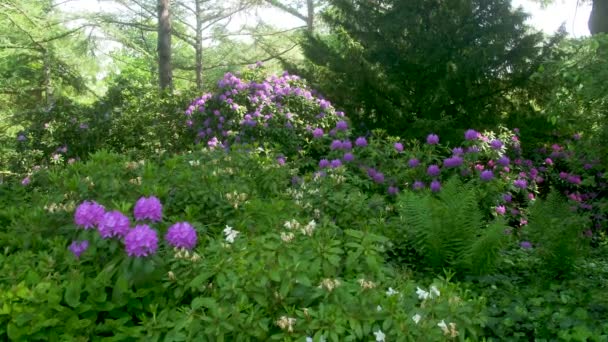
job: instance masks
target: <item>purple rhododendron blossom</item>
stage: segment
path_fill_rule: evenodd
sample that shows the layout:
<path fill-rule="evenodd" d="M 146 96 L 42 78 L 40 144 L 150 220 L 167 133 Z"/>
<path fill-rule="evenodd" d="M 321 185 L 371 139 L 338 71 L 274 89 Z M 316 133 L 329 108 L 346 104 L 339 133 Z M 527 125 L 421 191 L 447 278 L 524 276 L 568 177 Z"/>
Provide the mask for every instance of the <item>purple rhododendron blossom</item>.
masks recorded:
<path fill-rule="evenodd" d="M 502 215 L 503 215 L 506 213 L 506 209 L 505 206 L 501 205 L 495 208 L 497 214 Z"/>
<path fill-rule="evenodd" d="M 344 140 L 346 141 L 342 141 L 341 148 L 345 150 L 351 150 L 352 148 L 352 142 L 349 140 Z"/>
<path fill-rule="evenodd" d="M 455 157 L 448 158 L 443 161 L 443 163 L 444 167 L 448 168 L 452 168 L 461 166 L 463 164 L 463 160 L 462 158 L 458 156 L 453 156 Z"/>
<path fill-rule="evenodd" d="M 455 147 L 454 149 L 453 147 L 452 154 L 455 156 L 460 156 L 464 154 L 464 152 L 463 148 L 459 147 Z"/>
<path fill-rule="evenodd" d="M 190 223 L 186 222 L 180 222 L 176 223 L 169 228 L 165 237 L 166 241 L 172 246 L 178 248 L 184 248 L 190 250 L 196 246 L 197 242 L 197 235 L 196 231 Z"/>
<path fill-rule="evenodd" d="M 31 180 L 30 176 L 26 176 L 23 180 L 22 178 L 21 184 L 24 186 L 26 186 L 30 184 Z"/>
<path fill-rule="evenodd" d="M 469 153 L 479 153 L 479 151 L 480 151 L 478 146 L 472 146 L 468 148 L 467 148 L 466 152 Z"/>
<path fill-rule="evenodd" d="M 503 196 L 502 197 L 505 202 L 510 203 L 512 200 L 512 195 L 510 194 L 503 194 Z"/>
<path fill-rule="evenodd" d="M 489 181 L 493 179 L 494 177 L 494 175 L 492 171 L 490 170 L 486 170 L 481 172 L 480 177 L 482 181 Z"/>
<path fill-rule="evenodd" d="M 496 139 L 494 141 L 493 139 L 490 143 L 491 148 L 497 150 L 502 148 L 503 144 L 500 140 Z"/>
<path fill-rule="evenodd" d="M 78 258 L 88 249 L 89 245 L 89 241 L 88 240 L 84 240 L 82 241 L 73 241 L 69 247 L 68 248 L 74 255 L 77 259 Z"/>
<path fill-rule="evenodd" d="M 336 125 L 336 129 L 340 131 L 344 131 L 348 129 L 348 125 L 346 121 L 340 120 L 342 121 L 338 121 Z"/>
<path fill-rule="evenodd" d="M 75 212 L 74 218 L 75 224 L 87 229 L 93 228 L 93 227 L 98 225 L 105 213 L 105 208 L 101 205 L 94 201 L 85 201 L 79 205 Z"/>
<path fill-rule="evenodd" d="M 368 145 L 368 144 L 367 140 L 363 137 L 358 137 L 355 142 L 355 145 L 359 147 L 364 147 Z"/>
<path fill-rule="evenodd" d="M 475 140 L 478 138 L 479 134 L 478 132 L 472 129 L 470 129 L 466 131 L 464 135 L 466 140 Z"/>
<path fill-rule="evenodd" d="M 142 197 L 136 202 L 134 210 L 134 215 L 136 220 L 139 221 L 147 219 L 158 222 L 162 220 L 162 211 L 163 207 L 159 199 L 154 196 L 148 197 Z"/>
<path fill-rule="evenodd" d="M 321 159 L 319 162 L 319 168 L 328 168 L 326 167 L 330 166 L 330 164 L 329 160 L 325 159 Z"/>
<path fill-rule="evenodd" d="M 375 183 L 381 184 L 384 183 L 385 178 L 383 173 L 379 172 L 376 172 L 372 177 Z"/>
<path fill-rule="evenodd" d="M 521 248 L 526 249 L 530 249 L 532 248 L 532 244 L 528 241 L 522 241 L 520 244 Z"/>
<path fill-rule="evenodd" d="M 518 179 L 513 182 L 514 186 L 519 188 L 523 189 L 527 188 L 527 181 L 523 179 Z"/>
<path fill-rule="evenodd" d="M 427 143 L 427 144 L 434 145 L 438 144 L 439 142 L 439 136 L 435 134 L 429 134 L 426 139 Z"/>
<path fill-rule="evenodd" d="M 427 174 L 432 177 L 435 177 L 439 175 L 441 171 L 438 165 L 430 165 L 427 169 Z"/>
<path fill-rule="evenodd" d="M 339 140 L 333 140 L 330 146 L 331 151 L 332 150 L 341 149 L 342 147 L 342 142 Z"/>
<path fill-rule="evenodd" d="M 415 181 L 412 186 L 414 190 L 418 190 L 424 188 L 425 186 L 425 184 L 421 181 Z"/>
<path fill-rule="evenodd" d="M 343 155 L 343 160 L 346 162 L 352 162 L 354 159 L 354 155 L 352 153 L 348 152 Z"/>
<path fill-rule="evenodd" d="M 132 257 L 144 257 L 155 253 L 158 247 L 158 239 L 157 232 L 147 225 L 138 225 L 127 234 L 124 241 L 127 254 Z"/>
<path fill-rule="evenodd" d="M 502 156 L 497 160 L 498 164 L 499 164 L 506 167 L 507 165 L 508 167 L 510 163 L 510 159 L 506 156 Z"/>
<path fill-rule="evenodd" d="M 398 187 L 393 186 L 389 186 L 387 191 L 389 195 L 396 195 L 399 191 Z"/>
<path fill-rule="evenodd" d="M 342 164 L 342 163 L 340 159 L 335 159 L 331 161 L 331 164 L 330 162 L 332 168 L 337 168 L 343 165 Z"/>
<path fill-rule="evenodd" d="M 408 166 L 411 168 L 413 168 L 419 165 L 419 163 L 420 163 L 418 159 L 414 158 L 413 158 L 408 161 Z"/>
<path fill-rule="evenodd" d="M 99 223 L 98 228 L 101 237 L 105 239 L 113 237 L 117 237 L 122 238 L 127 234 L 129 230 L 130 224 L 129 218 L 119 211 L 112 211 L 104 214 L 103 217 Z"/>
<path fill-rule="evenodd" d="M 394 147 L 397 152 L 402 152 L 404 149 L 404 147 L 402 143 L 398 142 L 394 144 Z"/>
<path fill-rule="evenodd" d="M 439 192 L 441 189 L 441 183 L 437 180 L 433 180 L 430 185 L 430 188 L 432 192 Z"/>

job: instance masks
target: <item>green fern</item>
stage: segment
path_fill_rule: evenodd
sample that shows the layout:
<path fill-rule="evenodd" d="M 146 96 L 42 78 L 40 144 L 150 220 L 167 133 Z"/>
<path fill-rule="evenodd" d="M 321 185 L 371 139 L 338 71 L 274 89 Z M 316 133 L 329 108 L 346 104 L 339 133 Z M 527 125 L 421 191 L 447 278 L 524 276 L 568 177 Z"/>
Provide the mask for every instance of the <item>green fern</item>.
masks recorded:
<path fill-rule="evenodd" d="M 432 268 L 437 269 L 448 267 L 462 273 L 470 273 L 479 274 L 489 272 L 494 265 L 505 240 L 504 230 L 507 226 L 501 221 L 494 222 L 487 228 L 477 204 L 477 193 L 471 185 L 463 184 L 455 177 L 444 184 L 440 195 L 407 193 L 401 196 L 398 204 L 406 238 L 405 242 L 410 244 L 424 259 L 425 263 Z"/>
<path fill-rule="evenodd" d="M 561 277 L 566 275 L 573 269 L 575 262 L 587 252 L 588 243 L 583 236 L 583 230 L 590 225 L 588 217 L 579 215 L 572 211 L 565 199 L 557 191 L 552 190 L 545 200 L 540 200 L 531 207 L 529 224 L 527 229 L 535 246 L 536 251 L 543 262 L 545 270 L 549 272 L 556 277 Z"/>

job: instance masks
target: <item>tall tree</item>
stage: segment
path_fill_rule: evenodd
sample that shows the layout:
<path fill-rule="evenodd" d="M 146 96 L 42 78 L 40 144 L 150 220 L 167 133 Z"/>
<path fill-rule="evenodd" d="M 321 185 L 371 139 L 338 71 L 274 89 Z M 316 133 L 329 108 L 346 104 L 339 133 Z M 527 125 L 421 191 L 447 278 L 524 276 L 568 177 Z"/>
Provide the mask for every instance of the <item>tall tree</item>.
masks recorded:
<path fill-rule="evenodd" d="M 477 127 L 494 124 L 510 101 L 509 93 L 523 84 L 537 67 L 540 60 L 542 35 L 530 33 L 524 22 L 527 16 L 519 10 L 513 11 L 508 0 L 416 0 L 402 1 L 332 0 L 330 9 L 323 16 L 332 31 L 329 35 L 309 34 L 302 45 L 308 61 L 304 68 L 289 64 L 287 66 L 308 78 L 329 98 L 347 111 L 349 115 L 368 128 L 385 128 L 394 134 L 420 134 L 422 128 L 448 131 L 456 125 Z"/>
<path fill-rule="evenodd" d="M 0 97 L 20 108 L 31 108 L 43 105 L 49 108 L 53 106 L 57 97 L 67 92 L 76 93 L 88 92 L 95 94 L 87 86 L 87 76 L 84 69 L 95 71 L 95 67 L 88 55 L 90 42 L 84 35 L 84 29 L 92 25 L 86 23 L 70 28 L 65 25 L 72 20 L 60 12 L 52 0 L 34 0 L 26 2 L 15 0 L 5 0 L 0 3 L 0 58 L 3 62 L 0 66 Z M 86 68 L 80 64 L 85 62 Z"/>
<path fill-rule="evenodd" d="M 171 25 L 170 4 L 170 0 L 158 0 L 158 41 L 157 45 L 158 57 L 159 79 L 159 84 L 161 89 L 170 89 L 172 86 L 172 81 L 173 77 L 172 75 L 171 52 Z"/>
<path fill-rule="evenodd" d="M 305 22 L 308 31 L 312 32 L 314 30 L 315 16 L 315 11 L 322 6 L 322 1 L 306 0 L 291 1 L 277 0 L 264 0 L 264 2 L 289 14 Z M 305 13 L 302 13 L 301 8 L 305 6 Z"/>
<path fill-rule="evenodd" d="M 608 33 L 608 0 L 593 0 L 592 5 L 592 10 L 589 17 L 588 26 L 591 34 L 593 35 L 601 33 Z"/>
<path fill-rule="evenodd" d="M 577 0 L 571 2 L 575 6 L 585 5 L 591 3 L 592 6 L 589 18 L 588 19 L 588 27 L 591 34 L 594 35 L 602 33 L 608 33 L 608 0 Z M 543 5 L 541 6 L 546 6 L 555 2 L 555 0 L 532 0 Z"/>

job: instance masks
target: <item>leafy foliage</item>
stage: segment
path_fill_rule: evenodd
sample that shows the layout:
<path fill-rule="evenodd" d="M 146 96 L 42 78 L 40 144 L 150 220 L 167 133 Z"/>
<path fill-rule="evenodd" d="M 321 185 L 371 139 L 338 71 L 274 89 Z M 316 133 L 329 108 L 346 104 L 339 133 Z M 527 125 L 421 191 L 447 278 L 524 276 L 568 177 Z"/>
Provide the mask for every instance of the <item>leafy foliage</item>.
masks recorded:
<path fill-rule="evenodd" d="M 540 200 L 531 207 L 529 232 L 534 241 L 538 243 L 537 251 L 544 264 L 544 270 L 556 277 L 562 277 L 572 270 L 576 261 L 583 256 L 589 245 L 589 237 L 585 237 L 583 229 L 588 226 L 588 217 L 573 213 L 571 208 L 557 192 L 553 191 L 548 195 L 546 200 Z"/>
<path fill-rule="evenodd" d="M 430 194 L 420 195 L 412 193 L 406 193 L 399 198 L 397 204 L 401 219 L 404 225 L 395 237 L 402 234 L 407 238 L 398 242 L 411 244 L 419 255 L 424 259 L 426 265 L 435 268 L 450 267 L 460 272 L 470 272 L 476 274 L 490 272 L 498 259 L 500 250 L 505 241 L 505 223 L 498 221 L 486 226 L 477 204 L 477 193 L 471 184 L 464 185 L 453 177 L 445 185 L 437 198 Z"/>

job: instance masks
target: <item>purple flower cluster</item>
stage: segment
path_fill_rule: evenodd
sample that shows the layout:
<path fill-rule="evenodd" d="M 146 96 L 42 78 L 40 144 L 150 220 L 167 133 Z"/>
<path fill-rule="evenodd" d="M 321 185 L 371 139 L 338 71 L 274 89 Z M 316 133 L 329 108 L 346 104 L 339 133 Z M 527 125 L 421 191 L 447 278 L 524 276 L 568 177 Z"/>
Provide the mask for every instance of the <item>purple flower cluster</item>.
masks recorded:
<path fill-rule="evenodd" d="M 438 165 L 430 165 L 427 169 L 427 174 L 432 177 L 438 177 L 441 171 Z"/>
<path fill-rule="evenodd" d="M 461 166 L 463 164 L 463 160 L 461 157 L 457 156 L 454 156 L 446 159 L 444 159 L 443 163 L 444 167 L 449 168 L 453 168 Z"/>
<path fill-rule="evenodd" d="M 148 197 L 142 197 L 136 202 L 134 210 L 134 216 L 138 222 L 139 221 L 148 219 L 152 221 L 157 221 L 157 222 L 162 220 L 162 205 L 159 199 L 154 196 Z"/>
<path fill-rule="evenodd" d="M 197 235 L 195 230 L 192 225 L 187 222 L 180 222 L 171 226 L 168 230 L 165 238 L 170 245 L 177 248 L 182 248 L 186 249 L 191 250 L 196 246 L 197 242 Z"/>
<path fill-rule="evenodd" d="M 98 225 L 102 219 L 105 213 L 105 208 L 101 205 L 96 202 L 92 201 L 86 201 L 79 205 L 75 212 L 74 219 L 76 224 L 86 229 L 90 229 Z"/>
<path fill-rule="evenodd" d="M 147 225 L 137 225 L 136 227 L 129 231 L 124 240 L 126 252 L 129 256 L 136 257 L 145 257 L 155 253 L 158 248 L 158 239 L 157 232 Z"/>
<path fill-rule="evenodd" d="M 494 177 L 494 175 L 492 171 L 490 170 L 485 170 L 481 172 L 480 177 L 481 180 L 486 182 L 492 180 Z"/>
<path fill-rule="evenodd" d="M 73 241 L 70 245 L 68 249 L 73 253 L 76 258 L 78 258 L 88 249 L 89 245 L 89 241 L 85 240 L 81 241 Z"/>
<path fill-rule="evenodd" d="M 428 135 L 426 140 L 428 145 L 435 145 L 439 143 L 439 136 L 435 134 L 432 134 Z"/>
<path fill-rule="evenodd" d="M 128 217 L 123 214 L 119 211 L 113 211 L 105 213 L 98 226 L 98 230 L 101 237 L 105 239 L 115 237 L 124 238 L 128 232 L 130 227 L 130 222 Z"/>
<path fill-rule="evenodd" d="M 469 141 L 478 139 L 479 135 L 480 134 L 476 131 L 472 129 L 470 129 L 466 131 L 464 135 L 465 136 L 465 140 L 469 140 Z"/>
<path fill-rule="evenodd" d="M 366 147 L 368 145 L 367 140 L 363 137 L 358 137 L 355 142 L 355 145 L 359 147 Z"/>
<path fill-rule="evenodd" d="M 227 73 L 218 82 L 218 90 L 215 94 L 207 93 L 193 100 L 185 111 L 186 125 L 197 133 L 196 142 L 204 142 L 211 148 L 223 147 L 227 148 L 234 143 L 246 143 L 251 142 L 267 129 L 280 128 L 289 130 L 293 138 L 305 141 L 306 135 L 312 133 L 313 139 L 319 139 L 325 136 L 325 130 L 330 130 L 328 135 L 333 136 L 341 132 L 348 132 L 349 126 L 343 112 L 336 112 L 328 100 L 314 96 L 315 93 L 307 88 L 298 76 L 285 73 L 280 76 L 272 75 L 264 79 L 246 80 L 235 74 Z M 292 103 L 306 103 L 307 110 L 303 113 L 301 105 L 292 106 Z"/>

